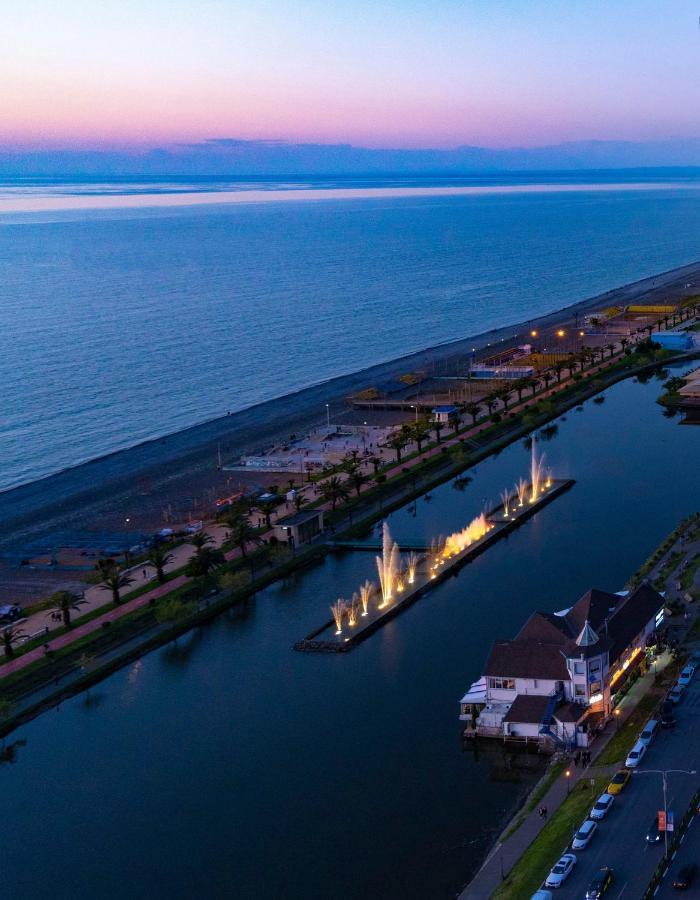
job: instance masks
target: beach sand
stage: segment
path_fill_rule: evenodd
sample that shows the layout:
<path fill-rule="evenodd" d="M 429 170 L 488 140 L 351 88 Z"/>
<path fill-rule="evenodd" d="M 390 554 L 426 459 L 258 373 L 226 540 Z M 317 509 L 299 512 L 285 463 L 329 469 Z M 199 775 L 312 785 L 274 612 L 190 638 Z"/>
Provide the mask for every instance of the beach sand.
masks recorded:
<path fill-rule="evenodd" d="M 466 369 L 466 360 L 473 347 L 484 356 L 498 345 L 499 349 L 526 342 L 532 327 L 540 333 L 573 324 L 575 316 L 612 305 L 647 304 L 676 300 L 700 293 L 700 262 L 618 288 L 542 317 L 428 349 L 319 384 L 156 440 L 110 455 L 0 494 L 0 516 L 3 523 L 0 552 L 7 560 L 16 562 L 32 548 L 66 545 L 65 535 L 74 532 L 152 532 L 164 526 L 163 509 L 171 505 L 177 516 L 199 501 L 225 495 L 232 481 L 239 481 L 239 473 L 216 471 L 219 448 L 225 463 L 244 453 L 260 451 L 293 433 L 300 434 L 325 421 L 327 403 L 336 422 L 348 408 L 346 397 L 354 391 L 416 369 L 439 374 Z M 10 570 L 6 564 L 0 571 L 0 583 L 4 583 Z M 273 477 L 284 487 L 287 476 L 278 475 Z"/>

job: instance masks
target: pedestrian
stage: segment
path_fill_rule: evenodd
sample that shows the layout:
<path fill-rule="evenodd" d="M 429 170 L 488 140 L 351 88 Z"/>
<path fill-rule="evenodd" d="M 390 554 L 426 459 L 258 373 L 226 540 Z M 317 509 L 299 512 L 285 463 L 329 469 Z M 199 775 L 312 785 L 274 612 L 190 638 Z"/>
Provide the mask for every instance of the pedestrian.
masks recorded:
<path fill-rule="evenodd" d="M 542 815 L 545 820 L 546 820 L 548 812 L 546 805 L 543 805 L 542 808 Z"/>
<path fill-rule="evenodd" d="M 142 575 L 145 580 L 147 576 L 146 569 L 143 569 L 142 571 Z"/>

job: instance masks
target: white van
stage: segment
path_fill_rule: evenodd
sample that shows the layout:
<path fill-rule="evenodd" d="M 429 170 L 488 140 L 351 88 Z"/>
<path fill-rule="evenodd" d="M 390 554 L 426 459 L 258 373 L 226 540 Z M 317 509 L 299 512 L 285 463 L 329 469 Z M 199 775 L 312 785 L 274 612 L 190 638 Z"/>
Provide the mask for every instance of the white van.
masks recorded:
<path fill-rule="evenodd" d="M 587 818 L 576 833 L 572 841 L 571 848 L 578 850 L 585 849 L 588 845 L 597 828 L 597 822 Z"/>
<path fill-rule="evenodd" d="M 625 766 L 628 768 L 636 768 L 645 754 L 647 749 L 647 744 L 640 740 L 639 739 L 630 752 L 625 762 Z"/>
<path fill-rule="evenodd" d="M 659 725 L 658 720 L 653 719 L 648 721 L 645 726 L 639 737 L 639 741 L 647 745 L 648 746 L 655 735 Z"/>

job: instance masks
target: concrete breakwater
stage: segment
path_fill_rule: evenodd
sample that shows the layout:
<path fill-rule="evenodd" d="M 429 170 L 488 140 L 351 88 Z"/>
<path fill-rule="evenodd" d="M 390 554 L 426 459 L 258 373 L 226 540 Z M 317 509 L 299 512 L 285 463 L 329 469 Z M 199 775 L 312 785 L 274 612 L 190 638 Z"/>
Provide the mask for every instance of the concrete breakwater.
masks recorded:
<path fill-rule="evenodd" d="M 341 622 L 334 616 L 304 638 L 293 645 L 295 650 L 307 652 L 347 652 L 362 642 L 428 591 L 456 573 L 459 568 L 474 559 L 501 538 L 511 532 L 575 484 L 573 479 L 552 479 L 548 486 L 542 487 L 536 498 L 502 503 L 482 515 L 485 525 L 482 535 L 459 550 L 451 548 L 449 541 L 444 545 L 436 543 L 430 552 L 416 560 L 414 574 L 403 582 L 398 581 L 395 591 L 374 608 L 351 614 L 347 623 Z M 529 496 L 533 487 L 529 483 L 525 492 Z"/>

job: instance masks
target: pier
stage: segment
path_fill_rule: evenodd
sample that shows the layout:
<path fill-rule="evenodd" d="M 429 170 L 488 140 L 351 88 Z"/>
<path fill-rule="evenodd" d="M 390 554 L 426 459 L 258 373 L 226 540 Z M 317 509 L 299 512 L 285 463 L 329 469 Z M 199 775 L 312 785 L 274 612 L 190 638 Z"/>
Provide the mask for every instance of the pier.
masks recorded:
<path fill-rule="evenodd" d="M 338 600 L 332 607 L 333 617 L 294 645 L 295 650 L 309 652 L 348 652 L 434 587 L 443 582 L 501 538 L 510 533 L 575 484 L 573 479 L 539 481 L 536 476 L 530 483 L 520 482 L 514 494 L 504 492 L 502 503 L 473 520 L 463 531 L 449 536 L 443 544 L 437 543 L 421 556 L 410 555 L 407 568 L 401 572 L 398 544 L 391 542 L 386 522 L 384 528 L 383 555 L 377 558 L 380 580 L 379 588 L 367 582 L 361 587 L 358 599 L 354 595 L 350 605 Z M 367 542 L 337 542 L 349 547 L 356 543 L 355 549 L 379 549 Z M 372 609 L 369 601 L 373 596 L 377 601 Z"/>

